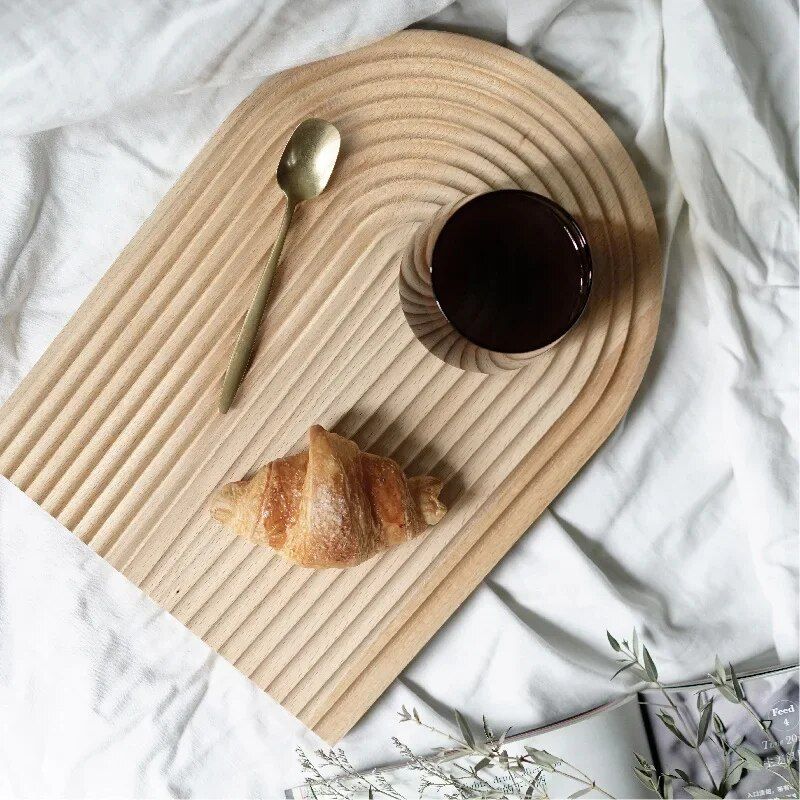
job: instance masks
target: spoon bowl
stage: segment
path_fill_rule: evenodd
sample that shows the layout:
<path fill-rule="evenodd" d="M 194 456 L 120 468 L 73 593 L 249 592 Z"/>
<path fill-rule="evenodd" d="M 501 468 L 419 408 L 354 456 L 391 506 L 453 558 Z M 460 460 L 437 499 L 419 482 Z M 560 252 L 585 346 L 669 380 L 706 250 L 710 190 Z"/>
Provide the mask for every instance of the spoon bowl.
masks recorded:
<path fill-rule="evenodd" d="M 338 129 L 330 123 L 320 119 L 312 118 L 303 121 L 293 132 L 283 152 L 277 170 L 277 182 L 290 201 L 296 203 L 313 198 L 318 195 L 326 188 L 337 160 L 341 139 Z"/>

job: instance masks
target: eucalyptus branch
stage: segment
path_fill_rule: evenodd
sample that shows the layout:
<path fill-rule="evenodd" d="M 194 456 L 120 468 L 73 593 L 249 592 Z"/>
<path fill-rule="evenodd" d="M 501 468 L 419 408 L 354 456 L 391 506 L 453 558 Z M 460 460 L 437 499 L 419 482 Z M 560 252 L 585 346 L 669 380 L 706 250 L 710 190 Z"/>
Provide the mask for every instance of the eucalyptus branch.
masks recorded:
<path fill-rule="evenodd" d="M 678 717 L 687 730 L 691 745 L 696 752 L 713 786 L 718 787 L 708 764 L 700 748 L 702 743 L 693 737 L 689 727 L 676 705 L 669 696 L 665 686 L 659 680 L 652 683 L 655 684 L 675 711 Z"/>
<path fill-rule="evenodd" d="M 723 700 L 743 706 L 775 748 L 780 763 L 771 763 L 746 746 L 741 737 L 731 741 L 720 716 L 714 711 L 715 694 L 709 698 L 705 689 L 697 692 L 698 723 L 688 720 L 659 677 L 654 661 L 634 630 L 630 641 L 618 641 L 608 632 L 608 639 L 622 666 L 613 677 L 627 670 L 664 697 L 665 702 L 638 701 L 655 708 L 658 718 L 680 742 L 695 752 L 710 782 L 710 789 L 695 784 L 686 772 L 678 768 L 671 772 L 659 772 L 654 765 L 635 752 L 634 774 L 643 785 L 663 798 L 673 797 L 673 780 L 683 780 L 686 790 L 693 798 L 724 797 L 740 781 L 743 771 L 766 769 L 784 781 L 788 780 L 796 792 L 800 794 L 796 751 L 788 753 L 765 721 L 761 719 L 748 700 L 732 667 L 729 675 L 717 658 L 714 672 L 708 675 Z M 391 740 L 404 758 L 408 769 L 420 773 L 419 797 L 433 790 L 437 797 L 455 800 L 549 800 L 544 776 L 551 774 L 570 780 L 581 788 L 570 797 L 580 797 L 591 789 L 612 800 L 613 795 L 575 765 L 553 754 L 526 745 L 523 752 L 509 754 L 505 744 L 510 729 L 496 737 L 483 717 L 482 736 L 477 734 L 462 714 L 453 712 L 460 737 L 423 721 L 416 709 L 403 706 L 399 714 L 401 722 L 409 721 L 440 737 L 448 746 L 437 748 L 434 755 L 420 757 L 396 737 Z M 352 766 L 343 750 L 316 751 L 315 756 L 321 763 L 321 769 L 299 748 L 300 763 L 307 776 L 308 790 L 314 798 L 333 797 L 339 800 L 353 800 L 353 791 L 367 791 L 370 799 L 382 796 L 391 800 L 405 800 L 404 795 L 389 782 L 386 773 L 376 770 L 368 775 L 362 774 Z M 708 741 L 708 748 L 717 747 L 722 757 L 723 775 L 716 782 L 701 747 Z M 326 768 L 335 768 L 339 774 L 329 777 L 322 771 Z"/>
<path fill-rule="evenodd" d="M 646 646 L 640 646 L 638 631 L 634 628 L 630 644 L 624 639 L 620 642 L 607 631 L 608 641 L 614 651 L 622 654 L 623 667 L 618 670 L 614 677 L 629 669 L 643 681 L 658 689 L 674 712 L 678 720 L 683 726 L 684 730 L 680 730 L 672 717 L 662 712 L 659 718 L 683 743 L 695 750 L 706 773 L 714 789 L 719 788 L 701 749 L 702 742 L 697 737 L 679 709 L 670 696 L 664 684 L 659 680 L 656 666 Z"/>

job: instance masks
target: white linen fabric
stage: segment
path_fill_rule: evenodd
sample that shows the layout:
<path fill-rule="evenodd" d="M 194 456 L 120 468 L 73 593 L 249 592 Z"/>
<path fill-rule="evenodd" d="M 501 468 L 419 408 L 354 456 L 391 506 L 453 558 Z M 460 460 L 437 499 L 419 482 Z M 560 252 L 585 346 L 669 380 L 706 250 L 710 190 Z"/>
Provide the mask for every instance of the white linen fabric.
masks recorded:
<path fill-rule="evenodd" d="M 416 727 L 395 725 L 394 711 L 404 702 L 444 726 L 454 706 L 476 720 L 483 712 L 500 725 L 529 726 L 575 712 L 622 692 L 605 638 L 606 627 L 623 636 L 635 623 L 646 638 L 666 680 L 702 675 L 716 653 L 746 668 L 797 659 L 797 253 L 798 7 L 788 0 L 467 0 L 448 6 L 445 0 L 219 0 L 109 4 L 96 0 L 4 0 L 0 13 L 0 400 L 8 396 L 218 124 L 263 78 L 282 68 L 355 46 L 418 22 L 489 38 L 538 60 L 578 89 L 614 127 L 643 176 L 658 219 L 666 267 L 664 310 L 652 363 L 627 417 L 592 460 L 343 742 L 355 762 L 364 765 L 392 759 L 390 734 L 422 747 L 429 742 Z M 312 734 L 3 479 L 0 483 L 0 797 L 277 797 L 300 778 L 292 748 L 320 745 Z"/>

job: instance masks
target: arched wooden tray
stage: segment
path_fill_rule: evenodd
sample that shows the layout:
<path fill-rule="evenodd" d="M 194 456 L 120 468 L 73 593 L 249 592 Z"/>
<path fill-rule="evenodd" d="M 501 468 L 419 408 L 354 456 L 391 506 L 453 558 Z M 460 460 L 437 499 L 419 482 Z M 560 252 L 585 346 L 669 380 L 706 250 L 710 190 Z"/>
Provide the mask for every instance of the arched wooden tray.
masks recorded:
<path fill-rule="evenodd" d="M 627 154 L 601 117 L 562 81 L 528 59 L 494 45 L 448 33 L 409 31 L 348 54 L 292 70 L 267 81 L 235 110 L 161 203 L 0 413 L 0 471 L 294 714 L 331 742 L 346 732 L 594 452 L 619 421 L 638 386 L 652 349 L 661 303 L 660 257 L 655 224 L 645 191 Z M 397 287 L 399 257 L 419 221 L 465 193 L 516 185 L 549 195 L 578 218 L 589 237 L 597 271 L 589 311 L 567 339 L 522 371 L 490 376 L 464 372 L 442 363 L 413 338 L 401 312 Z M 447 479 L 444 496 L 451 512 L 429 535 L 348 571 L 306 571 L 228 534 L 207 517 L 206 502 L 217 485 L 304 445 L 306 429 L 315 421 L 353 438 L 365 449 L 394 457 L 412 472 L 430 471 Z M 223 417 L 216 410 L 220 379 L 256 279 L 256 264 L 272 244 L 281 213 L 281 196 L 272 176 L 285 140 L 298 121 L 311 114 L 332 120 L 343 133 L 343 157 L 324 196 L 300 209 L 291 232 L 256 358 L 233 410 Z"/>

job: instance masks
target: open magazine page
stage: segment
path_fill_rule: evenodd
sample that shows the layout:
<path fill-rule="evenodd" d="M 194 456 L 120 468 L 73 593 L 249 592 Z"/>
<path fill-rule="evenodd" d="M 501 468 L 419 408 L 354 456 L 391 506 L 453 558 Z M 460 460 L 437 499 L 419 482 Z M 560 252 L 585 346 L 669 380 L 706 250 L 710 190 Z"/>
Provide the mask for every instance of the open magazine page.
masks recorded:
<path fill-rule="evenodd" d="M 794 667 L 740 679 L 745 696 L 761 718 L 772 722 L 771 730 L 785 751 L 791 751 L 798 739 L 798 669 Z M 655 763 L 662 771 L 674 772 L 675 768 L 681 769 L 699 784 L 706 785 L 708 780 L 694 752 L 683 744 L 657 719 L 658 706 L 641 706 L 647 719 Z M 714 709 L 724 723 L 730 741 L 735 743 L 742 739 L 744 744 L 767 760 L 766 766 L 775 765 L 776 753 L 774 747 L 744 708 L 717 696 L 714 703 Z M 791 787 L 777 775 L 767 769 L 757 771 L 746 771 L 740 781 L 727 796 L 733 798 L 774 798 L 794 796 Z M 695 729 L 699 718 L 697 707 L 697 693 L 704 685 L 669 689 L 670 696 L 683 715 Z M 723 769 L 720 749 L 710 742 L 702 748 L 713 774 L 720 775 Z M 648 702 L 663 703 L 664 699 L 659 692 L 645 691 L 639 697 Z M 690 797 L 676 782 L 675 798 Z"/>
<path fill-rule="evenodd" d="M 648 794 L 635 778 L 632 770 L 634 750 L 647 758 L 651 756 L 642 713 L 636 697 L 631 697 L 601 707 L 553 725 L 522 733 L 507 740 L 509 753 L 524 752 L 525 745 L 544 750 L 573 764 L 616 797 L 623 798 L 642 797 Z M 406 798 L 428 797 L 441 797 L 441 794 L 419 794 L 420 773 L 400 764 L 382 770 L 387 780 Z M 585 787 L 559 775 L 548 774 L 546 778 L 548 795 L 553 798 L 566 797 Z M 288 798 L 310 798 L 314 796 L 307 786 L 287 791 Z M 488 771 L 482 771 L 483 779 L 493 781 L 498 788 L 513 789 L 511 785 L 502 781 Z M 315 793 L 318 798 L 329 797 L 323 787 L 315 787 Z M 603 797 L 599 792 L 592 791 L 583 796 L 588 798 Z"/>
<path fill-rule="evenodd" d="M 650 760 L 651 754 L 640 706 L 634 696 L 627 701 L 607 711 L 587 717 L 576 723 L 556 727 L 552 730 L 529 738 L 525 743 L 564 758 L 578 767 L 617 798 L 636 798 L 651 796 L 634 776 L 634 751 Z M 565 798 L 582 787 L 567 779 L 554 775 L 547 775 L 548 795 L 552 798 Z M 601 797 L 600 793 L 590 792 L 585 797 Z"/>

